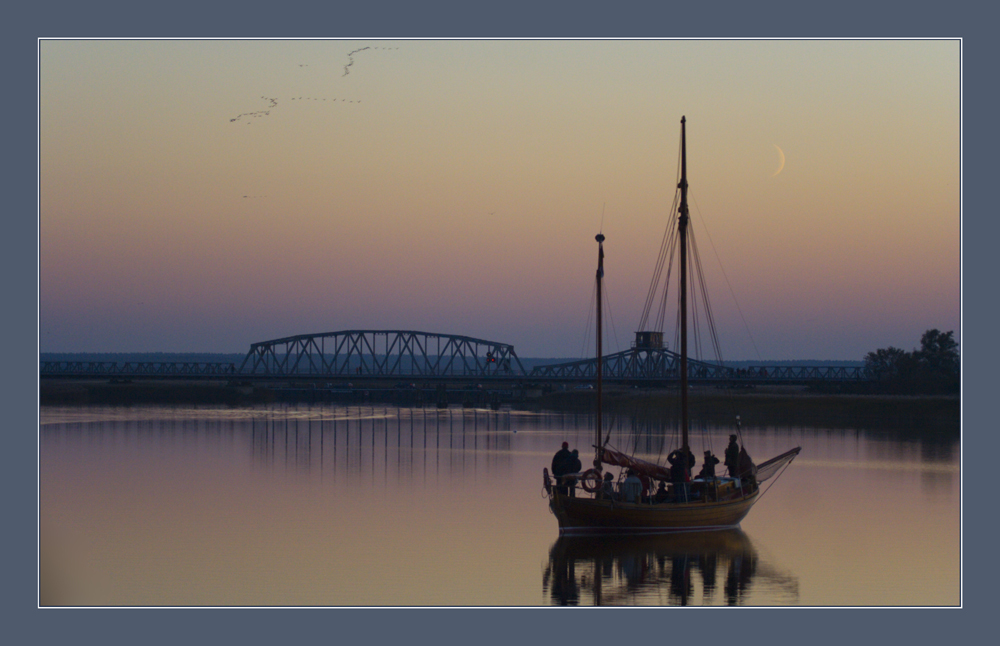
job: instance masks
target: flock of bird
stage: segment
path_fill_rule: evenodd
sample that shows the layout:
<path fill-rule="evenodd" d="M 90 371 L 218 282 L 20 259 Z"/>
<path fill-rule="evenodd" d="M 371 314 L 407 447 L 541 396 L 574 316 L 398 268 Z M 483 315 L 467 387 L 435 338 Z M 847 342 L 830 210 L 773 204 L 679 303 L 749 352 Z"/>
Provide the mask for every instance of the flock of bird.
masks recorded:
<path fill-rule="evenodd" d="M 256 111 L 254 112 L 242 113 L 236 117 L 229 119 L 231 123 L 240 121 L 243 117 L 258 118 L 269 115 L 270 113 L 270 108 L 274 108 L 279 104 L 276 98 L 261 96 L 260 98 L 270 102 L 269 109 Z"/>
<path fill-rule="evenodd" d="M 291 101 L 300 100 L 322 101 L 326 101 L 329 99 L 324 98 L 304 97 L 297 97 L 297 99 L 294 97 L 290 99 Z M 356 101 L 355 100 L 339 99 L 334 98 L 329 100 L 332 102 L 340 101 L 342 102 L 357 103 L 361 103 L 360 99 Z"/>
<path fill-rule="evenodd" d="M 241 122 L 246 118 L 247 125 L 252 124 L 254 119 L 270 115 L 270 110 L 278 106 L 278 99 L 274 97 L 261 96 L 260 98 L 269 102 L 269 106 L 265 109 L 240 114 L 230 119 L 231 123 Z M 344 67 L 343 76 L 347 76 L 350 68 L 355 62 L 354 55 L 365 50 L 398 50 L 398 47 L 377 47 L 367 46 L 352 51 L 347 54 L 349 61 Z M 300 96 L 287 99 L 291 101 L 321 101 L 353 103 L 361 104 L 361 100 L 350 100 L 342 98 L 338 98 L 304 97 Z M 243 195 L 242 199 L 258 199 L 267 198 L 267 195 Z M 309 67 L 309 64 L 298 64 L 300 68 Z"/>
<path fill-rule="evenodd" d="M 349 73 L 349 69 L 354 63 L 353 55 L 362 51 L 369 50 L 398 50 L 398 47 L 375 47 L 368 46 L 351 51 L 348 54 L 349 62 L 344 67 L 344 72 L 342 76 L 347 76 Z"/>
<path fill-rule="evenodd" d="M 231 123 L 239 122 L 246 117 L 248 125 L 253 122 L 248 119 L 257 118 L 261 118 L 269 115 L 271 108 L 277 107 L 278 103 L 277 98 L 266 97 L 262 96 L 261 98 L 271 102 L 271 106 L 267 109 L 244 113 L 230 119 Z M 291 97 L 289 101 L 317 101 L 344 102 L 354 104 L 361 104 L 361 99 L 356 100 L 340 99 L 334 98 L 330 99 L 317 97 Z"/>
<path fill-rule="evenodd" d="M 265 117 L 270 115 L 270 110 L 278 105 L 277 98 L 262 96 L 260 98 L 270 102 L 269 108 L 240 114 L 230 119 L 231 123 L 241 122 L 246 118 L 245 122 L 249 125 L 253 124 L 253 119 Z M 349 72 L 349 68 L 355 63 L 354 55 L 365 50 L 398 50 L 398 47 L 380 47 L 366 46 L 352 51 L 347 54 L 349 61 L 344 67 L 344 71 L 343 76 L 347 76 Z M 289 101 L 324 101 L 335 102 L 356 103 L 360 104 L 361 100 L 351 100 L 342 98 L 300 97 L 291 97 Z M 299 68 L 309 67 L 309 64 L 298 64 Z"/>

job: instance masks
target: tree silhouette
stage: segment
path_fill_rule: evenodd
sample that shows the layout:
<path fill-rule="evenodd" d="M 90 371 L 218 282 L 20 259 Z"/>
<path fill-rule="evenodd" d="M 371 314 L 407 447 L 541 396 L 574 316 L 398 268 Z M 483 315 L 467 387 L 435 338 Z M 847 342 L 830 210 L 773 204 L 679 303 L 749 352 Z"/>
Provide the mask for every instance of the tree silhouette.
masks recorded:
<path fill-rule="evenodd" d="M 930 329 L 921 336 L 921 349 L 907 352 L 892 346 L 867 353 L 864 366 L 872 378 L 874 391 L 902 394 L 927 394 L 957 392 L 960 385 L 960 362 L 959 345 L 954 339 L 954 331 L 943 333 L 936 329 Z"/>

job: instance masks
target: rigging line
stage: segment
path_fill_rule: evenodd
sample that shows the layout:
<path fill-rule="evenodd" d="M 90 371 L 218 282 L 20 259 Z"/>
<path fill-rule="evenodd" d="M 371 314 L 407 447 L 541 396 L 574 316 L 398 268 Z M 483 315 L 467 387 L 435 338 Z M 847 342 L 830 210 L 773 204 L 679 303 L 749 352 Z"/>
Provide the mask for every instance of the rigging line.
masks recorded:
<path fill-rule="evenodd" d="M 667 238 L 676 234 L 675 217 L 680 197 L 680 187 L 681 165 L 683 153 L 683 147 L 682 138 L 678 138 L 677 154 L 675 167 L 674 196 L 668 216 L 668 222 L 647 296 L 639 326 L 640 331 L 646 329 L 649 314 L 656 296 L 657 286 L 662 273 L 662 268 L 667 247 L 674 248 Z M 657 330 L 662 331 L 662 320 L 660 325 L 653 327 Z M 666 299 L 666 290 L 663 299 Z M 667 285 L 669 283 L 669 271 Z"/>
<path fill-rule="evenodd" d="M 699 301 L 699 282 L 697 258 L 693 241 L 693 236 L 689 236 L 689 247 L 691 252 L 689 256 L 689 275 L 692 276 L 690 298 L 692 303 L 694 334 L 696 349 L 696 359 L 701 362 L 704 358 L 704 353 L 702 345 L 703 336 L 701 319 L 703 315 L 704 304 Z"/>
<path fill-rule="evenodd" d="M 700 259 L 700 253 L 692 231 L 692 247 L 697 263 L 703 291 L 703 297 L 706 304 L 706 312 L 709 322 L 709 328 L 716 357 L 720 367 L 725 367 L 723 356 L 714 319 L 714 314 L 711 307 L 707 287 L 707 281 L 704 276 L 703 264 Z M 743 315 L 731 286 L 709 230 L 705 223 L 706 219 L 701 213 L 697 201 L 694 201 L 695 207 L 716 258 L 742 319 Z M 725 393 L 724 398 L 733 414 L 738 414 L 738 409 L 735 394 L 730 390 Z M 743 321 L 744 326 L 758 356 L 760 356 L 744 317 Z"/>
<path fill-rule="evenodd" d="M 690 253 L 687 259 L 688 265 L 688 275 L 692 277 L 692 287 L 689 292 L 690 304 L 689 310 L 691 314 L 691 325 L 690 329 L 694 348 L 694 358 L 700 362 L 703 356 L 701 345 L 701 341 L 698 293 L 693 287 L 693 283 L 696 282 L 696 278 L 694 268 L 694 254 Z M 692 368 L 689 364 L 689 373 Z M 693 245 L 688 245 L 692 247 L 693 253 Z M 689 359 L 691 354 L 689 351 Z"/>
<path fill-rule="evenodd" d="M 626 446 L 631 445 L 631 449 L 627 453 L 635 457 L 638 449 L 638 443 L 637 439 L 638 435 L 637 421 L 633 418 L 630 430 L 630 437 L 626 438 Z"/>
<path fill-rule="evenodd" d="M 791 463 L 791 460 L 790 460 L 784 464 L 781 469 L 773 479 L 771 483 L 760 495 L 758 501 L 762 498 L 777 481 Z"/>
<path fill-rule="evenodd" d="M 605 282 L 604 293 L 605 308 L 608 314 L 608 317 L 611 323 L 612 332 L 614 337 L 616 352 L 621 346 L 617 336 L 617 332 L 611 307 L 610 294 Z"/>
<path fill-rule="evenodd" d="M 722 365 L 723 358 L 716 325 L 714 319 L 714 313 L 711 306 L 707 283 L 702 263 L 700 257 L 700 252 L 692 235 L 692 245 L 700 281 L 700 287 L 702 291 L 706 317 L 716 358 L 719 364 Z"/>
<path fill-rule="evenodd" d="M 587 316 L 581 349 L 579 357 L 582 361 L 587 355 L 588 345 L 590 340 L 589 335 L 595 307 L 597 286 L 595 280 L 592 287 L 590 303 L 587 309 L 588 314 Z"/>
<path fill-rule="evenodd" d="M 669 244 L 669 259 L 667 262 L 667 275 L 664 284 L 664 290 L 660 302 L 660 306 L 654 323 L 653 330 L 662 332 L 664 327 L 667 304 L 669 297 L 669 290 L 671 283 L 671 277 L 677 250 L 679 245 L 678 242 L 679 235 L 675 227 L 671 232 L 671 238 Z"/>
<path fill-rule="evenodd" d="M 668 251 L 672 253 L 673 245 L 672 241 L 675 235 L 676 229 L 673 218 L 670 217 L 664 232 L 654 269 L 639 325 L 639 330 L 645 330 L 649 315 L 657 294 L 657 290 L 662 273 L 664 263 L 668 255 Z M 675 212 L 680 193 L 676 190 L 670 212 L 671 214 Z"/>
<path fill-rule="evenodd" d="M 707 285 L 707 280 L 705 276 L 703 266 L 700 259 L 700 253 L 697 244 L 692 234 L 691 239 L 692 254 L 694 259 L 699 287 L 702 295 L 702 304 L 706 321 L 708 325 L 708 330 L 716 359 L 721 366 L 722 363 L 722 354 L 709 296 Z"/>
<path fill-rule="evenodd" d="M 677 306 L 675 314 L 675 318 L 673 342 L 673 346 L 675 354 L 680 345 L 680 323 L 681 315 L 679 302 L 680 300 L 680 295 L 678 294 L 676 299 L 677 301 Z M 678 367 L 679 363 L 677 363 Z"/>
<path fill-rule="evenodd" d="M 712 249 L 731 295 L 739 313 L 745 329 L 759 361 L 763 361 L 759 351 L 753 338 L 748 324 L 739 303 L 712 238 L 706 225 L 705 229 L 709 239 Z M 689 189 L 689 196 L 694 204 L 696 209 L 699 213 L 699 219 L 705 220 L 702 216 L 696 200 Z"/>
<path fill-rule="evenodd" d="M 670 228 L 665 229 L 656 261 L 645 301 L 639 325 L 640 330 L 644 329 L 653 302 L 662 272 L 663 263 L 667 253 Z"/>

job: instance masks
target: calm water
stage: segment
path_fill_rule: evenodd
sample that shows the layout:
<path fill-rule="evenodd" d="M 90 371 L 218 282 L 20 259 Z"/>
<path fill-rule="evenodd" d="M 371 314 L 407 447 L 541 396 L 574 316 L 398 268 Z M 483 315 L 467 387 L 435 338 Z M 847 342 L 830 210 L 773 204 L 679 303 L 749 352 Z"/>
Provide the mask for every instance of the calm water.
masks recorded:
<path fill-rule="evenodd" d="M 960 451 L 958 441 L 904 440 L 882 429 L 844 430 L 805 428 L 743 429 L 747 447 L 758 462 L 799 444 L 803 452 L 762 497 L 738 530 L 661 538 L 561 540 L 542 491 L 541 471 L 564 439 L 580 450 L 585 464 L 591 459 L 592 421 L 588 415 L 459 409 L 402 409 L 389 406 L 276 405 L 244 408 L 180 407 L 43 407 L 39 442 L 40 578 L 42 605 L 308 605 L 353 606 L 716 605 L 956 605 L 960 603 Z M 624 418 L 614 420 L 613 444 L 654 458 L 676 437 L 673 427 Z M 730 429 L 709 428 L 695 434 L 695 449 L 704 436 L 721 456 Z"/>

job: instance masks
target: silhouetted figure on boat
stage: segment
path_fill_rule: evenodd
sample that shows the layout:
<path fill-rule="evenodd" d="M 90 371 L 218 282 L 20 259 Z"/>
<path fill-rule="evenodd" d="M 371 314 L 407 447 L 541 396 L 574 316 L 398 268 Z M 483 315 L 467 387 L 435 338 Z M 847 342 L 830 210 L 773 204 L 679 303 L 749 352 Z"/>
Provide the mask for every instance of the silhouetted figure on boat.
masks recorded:
<path fill-rule="evenodd" d="M 630 470 L 626 473 L 628 474 L 622 486 L 622 494 L 625 501 L 636 503 L 640 501 L 642 489 L 642 482 L 634 471 Z"/>
<path fill-rule="evenodd" d="M 704 480 L 714 479 L 716 477 L 715 470 L 715 465 L 720 463 L 718 458 L 712 455 L 711 451 L 706 450 L 704 454 L 704 463 L 698 477 Z"/>
<path fill-rule="evenodd" d="M 667 459 L 671 466 L 670 471 L 676 502 L 686 502 L 689 498 L 690 467 L 694 466 L 695 462 L 693 454 L 688 450 L 686 460 L 682 450 L 679 449 L 672 452 L 668 455 Z"/>
<path fill-rule="evenodd" d="M 746 481 L 748 485 L 752 487 L 755 483 L 756 468 L 745 448 L 741 446 L 738 457 L 738 473 L 740 478 Z"/>
<path fill-rule="evenodd" d="M 569 473 L 573 472 L 573 455 L 568 448 L 568 442 L 563 442 L 562 447 L 553 457 L 551 465 L 552 474 L 556 480 L 557 490 L 560 494 L 567 495 L 569 490 L 566 485 L 564 476 Z"/>
<path fill-rule="evenodd" d="M 642 502 L 649 503 L 649 493 L 652 491 L 650 478 L 643 473 L 639 472 L 636 477 L 639 477 L 641 484 L 641 490 Z"/>
<path fill-rule="evenodd" d="M 563 442 L 560 450 L 556 452 L 552 460 L 551 469 L 554 476 L 560 476 L 569 472 L 569 468 L 572 463 L 572 454 L 568 448 L 568 442 Z"/>
<path fill-rule="evenodd" d="M 729 475 L 732 477 L 738 477 L 740 448 L 737 443 L 737 436 L 733 434 L 729 437 L 730 441 L 725 451 L 725 458 L 724 463 L 728 470 Z"/>
<path fill-rule="evenodd" d="M 658 503 L 662 503 L 667 501 L 669 496 L 666 487 L 665 481 L 660 480 L 654 497 L 654 501 Z"/>
<path fill-rule="evenodd" d="M 603 483 L 600 492 L 602 498 L 610 500 L 614 499 L 614 476 L 608 471 L 604 476 Z"/>
<path fill-rule="evenodd" d="M 673 451 L 668 455 L 667 459 L 671 466 L 671 473 L 674 473 L 675 468 L 685 476 L 683 481 L 689 480 L 690 472 L 695 465 L 696 461 L 694 456 L 690 449 L 687 450 L 687 460 L 684 459 L 682 449 L 678 449 Z"/>
<path fill-rule="evenodd" d="M 579 454 L 578 450 L 572 450 L 569 462 L 569 467 L 568 474 L 576 474 L 581 472 L 582 468 L 582 463 L 579 458 Z M 575 491 L 577 480 L 576 476 L 566 476 L 566 481 L 570 496 L 575 496 Z"/>

